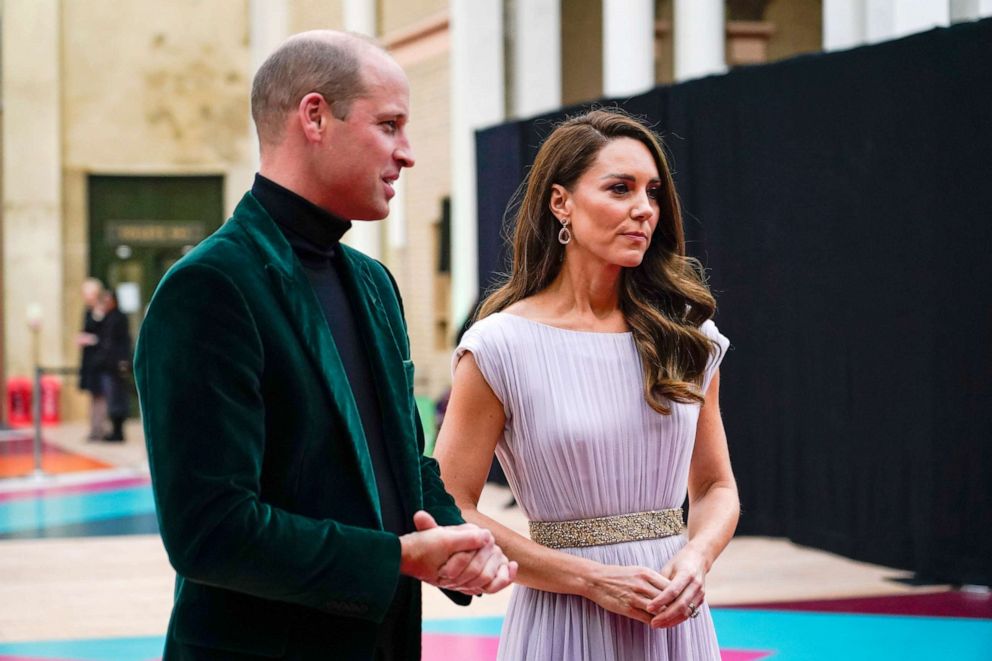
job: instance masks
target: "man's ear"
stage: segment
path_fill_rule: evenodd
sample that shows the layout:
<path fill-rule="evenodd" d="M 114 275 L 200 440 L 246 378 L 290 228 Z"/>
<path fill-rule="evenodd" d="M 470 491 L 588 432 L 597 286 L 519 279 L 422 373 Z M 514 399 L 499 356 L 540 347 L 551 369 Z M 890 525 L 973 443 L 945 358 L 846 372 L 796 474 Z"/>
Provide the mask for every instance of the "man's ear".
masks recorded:
<path fill-rule="evenodd" d="M 567 218 L 571 215 L 572 209 L 572 202 L 570 192 L 559 184 L 552 184 L 551 193 L 549 204 L 549 208 L 556 217 L 560 219 Z"/>
<path fill-rule="evenodd" d="M 318 142 L 322 140 L 327 128 L 329 109 L 327 102 L 322 95 L 316 92 L 310 92 L 301 99 L 297 112 L 297 117 L 299 121 L 304 135 L 309 142 Z"/>

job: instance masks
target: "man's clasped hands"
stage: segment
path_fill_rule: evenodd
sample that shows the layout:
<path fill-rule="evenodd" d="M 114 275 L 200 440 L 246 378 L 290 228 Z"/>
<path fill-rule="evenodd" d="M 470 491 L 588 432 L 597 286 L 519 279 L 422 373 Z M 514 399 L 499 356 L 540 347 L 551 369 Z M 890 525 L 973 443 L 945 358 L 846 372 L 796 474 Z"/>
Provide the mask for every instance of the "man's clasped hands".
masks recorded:
<path fill-rule="evenodd" d="M 401 573 L 438 587 L 473 595 L 496 593 L 511 584 L 516 578 L 517 564 L 506 557 L 490 531 L 470 523 L 453 526 L 439 526 L 431 515 L 424 511 L 418 511 L 414 516 L 415 532 L 401 536 Z"/>

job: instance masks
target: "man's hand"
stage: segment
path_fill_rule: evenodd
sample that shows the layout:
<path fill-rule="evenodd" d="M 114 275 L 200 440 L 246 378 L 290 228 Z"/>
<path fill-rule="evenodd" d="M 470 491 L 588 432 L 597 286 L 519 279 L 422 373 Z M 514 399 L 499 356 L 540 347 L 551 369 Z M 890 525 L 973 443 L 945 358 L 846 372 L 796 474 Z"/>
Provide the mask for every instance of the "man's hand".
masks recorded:
<path fill-rule="evenodd" d="M 508 560 L 498 545 L 494 543 L 474 552 L 460 552 L 452 556 L 439 571 L 439 576 L 443 578 L 440 587 L 474 595 L 495 593 L 503 589 L 515 581 L 518 568 L 518 562 Z"/>
<path fill-rule="evenodd" d="M 455 590 L 470 594 L 490 593 L 503 589 L 515 579 L 517 567 L 515 562 L 509 562 L 496 544 L 491 532 L 472 524 L 440 527 L 428 512 L 418 511 L 414 516 L 414 522 L 417 532 L 401 536 L 401 573 L 442 588 Z"/>

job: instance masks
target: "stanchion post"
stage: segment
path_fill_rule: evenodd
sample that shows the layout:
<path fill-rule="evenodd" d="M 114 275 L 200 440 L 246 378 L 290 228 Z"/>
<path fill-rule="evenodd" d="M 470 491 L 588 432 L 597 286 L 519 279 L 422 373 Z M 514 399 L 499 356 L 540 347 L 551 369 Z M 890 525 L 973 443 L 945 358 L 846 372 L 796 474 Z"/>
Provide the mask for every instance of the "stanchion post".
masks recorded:
<path fill-rule="evenodd" d="M 34 366 L 34 399 L 32 408 L 34 417 L 34 467 L 33 476 L 37 479 L 43 477 L 42 460 L 41 416 L 42 410 L 41 395 L 41 379 L 42 371 L 40 356 L 40 335 L 43 319 L 43 311 L 41 305 L 37 303 L 32 303 L 27 306 L 26 319 L 31 336 L 32 362 Z"/>
<path fill-rule="evenodd" d="M 40 478 L 44 476 L 42 465 L 42 399 L 41 379 L 43 371 L 42 366 L 36 365 L 35 368 L 33 395 L 33 413 L 34 437 L 33 441 L 34 461 L 34 466 L 33 477 Z"/>

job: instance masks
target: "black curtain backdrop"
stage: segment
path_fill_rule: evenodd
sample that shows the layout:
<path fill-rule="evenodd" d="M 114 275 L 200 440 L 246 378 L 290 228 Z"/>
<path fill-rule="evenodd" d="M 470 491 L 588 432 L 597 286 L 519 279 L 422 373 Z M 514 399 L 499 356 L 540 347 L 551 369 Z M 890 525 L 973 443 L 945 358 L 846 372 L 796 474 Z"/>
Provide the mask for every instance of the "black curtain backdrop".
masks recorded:
<path fill-rule="evenodd" d="M 717 323 L 734 345 L 723 367 L 721 403 L 744 508 L 739 533 L 781 536 L 857 559 L 915 571 L 920 579 L 992 585 L 992 262 L 988 253 L 992 244 L 992 19 L 838 53 L 808 56 L 654 90 L 631 99 L 601 101 L 649 118 L 666 141 L 684 208 L 689 248 L 707 267 L 719 307 Z M 586 108 L 575 107 L 535 119 L 501 125 L 477 133 L 479 200 L 479 281 L 488 287 L 507 266 L 502 233 L 506 207 L 553 122 Z"/>

